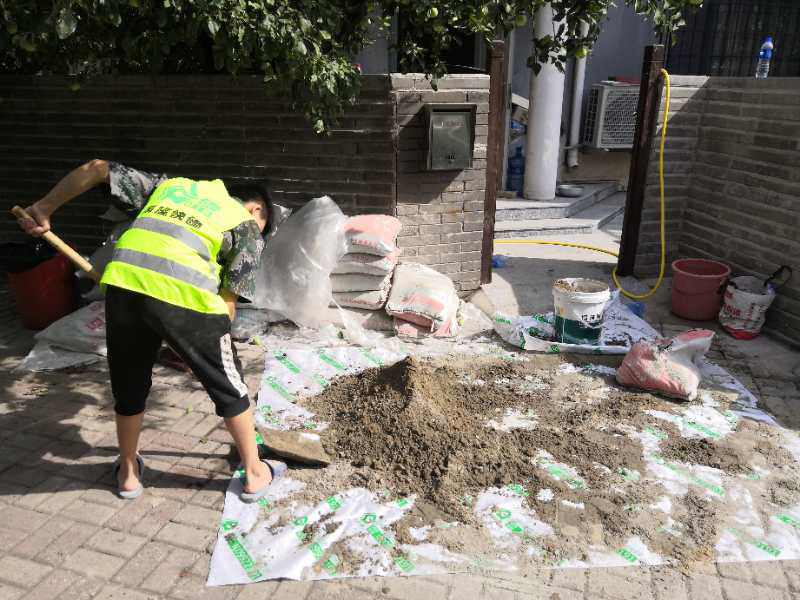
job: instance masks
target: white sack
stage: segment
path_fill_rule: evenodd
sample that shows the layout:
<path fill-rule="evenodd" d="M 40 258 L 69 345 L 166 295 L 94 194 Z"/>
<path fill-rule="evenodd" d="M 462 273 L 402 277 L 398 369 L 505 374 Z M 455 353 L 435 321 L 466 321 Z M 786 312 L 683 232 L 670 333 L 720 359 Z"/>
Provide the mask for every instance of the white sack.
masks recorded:
<path fill-rule="evenodd" d="M 256 275 L 256 292 L 253 302 L 255 307 L 265 308 L 279 312 L 300 326 L 319 327 L 322 323 L 322 317 L 331 301 L 331 289 L 330 274 L 344 253 L 344 240 L 343 229 L 346 218 L 332 199 L 326 196 L 312 200 L 288 218 L 280 227 L 265 249 Z"/>
<path fill-rule="evenodd" d="M 333 293 L 333 299 L 338 306 L 373 310 L 379 310 L 385 305 L 388 295 L 388 288 L 375 291 L 365 291 Z"/>
<path fill-rule="evenodd" d="M 330 276 L 332 287 L 332 291 L 336 293 L 343 292 L 349 292 L 372 291 L 388 289 L 391 285 L 392 273 L 383 276 L 377 275 L 353 274 L 335 274 Z"/>
<path fill-rule="evenodd" d="M 78 352 L 96 354 L 106 356 L 106 340 L 105 301 L 96 301 L 56 321 L 34 336 L 37 342 L 46 342 L 54 346 Z"/>
<path fill-rule="evenodd" d="M 385 276 L 393 271 L 397 263 L 400 253 L 399 249 L 386 256 L 379 256 L 363 253 L 349 253 L 344 255 L 339 263 L 335 268 L 333 274 L 368 274 Z"/>
<path fill-rule="evenodd" d="M 381 256 L 386 256 L 396 251 L 396 238 L 402 228 L 402 224 L 397 218 L 387 215 L 358 215 L 347 220 L 345 231 L 347 243 L 347 252 L 354 253 L 366 253 Z"/>
<path fill-rule="evenodd" d="M 429 267 L 414 263 L 404 263 L 396 267 L 392 287 L 386 307 L 387 313 L 402 320 L 415 323 L 432 332 L 440 331 L 444 335 L 454 335 L 457 331 L 456 316 L 460 300 L 451 279 Z"/>

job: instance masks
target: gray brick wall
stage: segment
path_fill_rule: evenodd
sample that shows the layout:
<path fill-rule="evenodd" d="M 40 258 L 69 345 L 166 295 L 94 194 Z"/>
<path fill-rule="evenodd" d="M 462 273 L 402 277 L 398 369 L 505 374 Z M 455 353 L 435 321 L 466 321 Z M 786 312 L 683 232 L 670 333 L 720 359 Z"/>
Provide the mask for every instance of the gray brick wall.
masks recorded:
<path fill-rule="evenodd" d="M 403 260 L 426 264 L 451 277 L 460 291 L 465 292 L 479 288 L 485 183 L 489 77 L 480 75 L 453 75 L 439 81 L 438 91 L 432 90 L 429 82 L 421 75 L 392 75 L 392 96 L 397 115 L 397 168 L 398 174 L 397 215 L 403 223 L 399 244 L 403 250 Z M 424 114 L 424 102 L 464 104 L 476 104 L 476 124 L 472 168 L 462 171 L 425 171 L 427 131 Z"/>
<path fill-rule="evenodd" d="M 667 260 L 667 265 L 679 256 L 681 224 L 688 198 L 694 154 L 699 138 L 699 124 L 705 92 L 706 77 L 673 76 L 670 111 L 665 148 L 664 163 Z M 662 96 L 661 110 L 652 148 L 635 269 L 636 274 L 642 276 L 657 275 L 660 262 L 660 205 L 659 174 L 660 138 L 664 120 L 665 103 Z"/>
<path fill-rule="evenodd" d="M 678 105 L 669 126 L 666 156 L 668 167 L 667 197 L 672 216 L 669 222 L 670 258 L 692 256 L 713 258 L 730 265 L 735 273 L 765 277 L 783 264 L 788 264 L 800 274 L 800 78 L 773 78 L 769 79 L 673 77 L 673 90 L 686 95 L 686 102 Z M 769 313 L 766 330 L 800 346 L 800 275 L 779 293 Z M 637 273 L 652 274 L 657 268 L 658 236 L 657 218 L 646 220 L 641 233 Z M 657 153 L 650 164 L 650 180 L 657 182 Z M 652 213 L 654 203 L 649 199 L 645 211 Z"/>
<path fill-rule="evenodd" d="M 0 234 L 7 240 L 23 238 L 7 211 L 14 204 L 28 205 L 46 193 L 67 171 L 93 158 L 106 158 L 144 169 L 197 178 L 257 179 L 268 182 L 276 200 L 294 207 L 323 194 L 331 195 L 347 214 L 372 213 L 395 214 L 404 221 L 401 242 L 406 259 L 424 262 L 451 276 L 461 291 L 477 288 L 484 193 L 489 78 L 485 76 L 454 76 L 441 80 L 436 92 L 422 76 L 364 76 L 361 95 L 330 135 L 317 136 L 283 98 L 267 95 L 259 78 L 216 76 L 141 77 L 125 76 L 93 79 L 75 92 L 68 78 L 0 76 Z M 422 171 L 426 134 L 422 124 L 422 106 L 428 102 L 476 103 L 478 115 L 473 168 L 462 172 L 434 173 Z M 54 218 L 55 232 L 85 251 L 95 248 L 108 232 L 98 217 L 108 205 L 107 196 L 98 189 L 65 206 Z"/>
<path fill-rule="evenodd" d="M 358 104 L 348 111 L 331 135 L 318 136 L 283 99 L 267 95 L 259 79 L 204 76 L 159 77 L 126 76 L 93 79 L 75 93 L 66 78 L 44 77 L 0 77 L 0 208 L 3 215 L 0 228 L 4 236 L 19 236 L 16 227 L 6 215 L 6 205 L 31 203 L 43 194 L 69 170 L 92 158 L 105 158 L 143 169 L 198 178 L 254 179 L 268 181 L 277 201 L 296 206 L 324 193 L 332 196 L 348 214 L 371 212 L 393 213 L 396 199 L 395 177 L 394 108 L 389 99 L 389 77 L 365 76 Z M 54 224 L 59 235 L 85 249 L 94 247 L 103 236 L 102 223 L 95 218 L 107 206 L 107 197 L 99 190 L 71 202 L 57 214 Z"/>

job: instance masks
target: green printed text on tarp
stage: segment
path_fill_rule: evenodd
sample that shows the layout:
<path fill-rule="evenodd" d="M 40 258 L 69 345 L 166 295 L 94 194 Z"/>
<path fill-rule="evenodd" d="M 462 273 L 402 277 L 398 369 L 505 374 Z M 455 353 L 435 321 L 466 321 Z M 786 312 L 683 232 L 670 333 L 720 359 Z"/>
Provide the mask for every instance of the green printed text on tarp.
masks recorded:
<path fill-rule="evenodd" d="M 626 548 L 622 547 L 624 548 L 619 549 L 617 553 L 631 563 L 634 563 L 638 561 L 638 557 L 632 552 Z"/>
<path fill-rule="evenodd" d="M 777 516 L 777 519 L 786 524 L 791 526 L 796 529 L 800 529 L 800 519 L 794 517 L 790 515 L 783 514 Z"/>
<path fill-rule="evenodd" d="M 225 535 L 225 539 L 234 556 L 238 561 L 250 579 L 255 580 L 262 577 L 262 573 L 258 570 L 254 561 L 247 550 L 236 535 L 232 533 Z"/>
<path fill-rule="evenodd" d="M 562 480 L 573 489 L 584 489 L 586 486 L 584 481 L 579 478 L 575 477 L 565 469 L 540 458 L 537 462 L 538 466 L 544 469 L 553 477 L 560 481 Z"/>
<path fill-rule="evenodd" d="M 666 467 L 685 478 L 689 480 L 693 483 L 702 487 L 720 496 L 725 496 L 725 490 L 721 486 L 705 480 L 695 475 L 688 470 L 673 463 L 667 461 L 659 455 L 652 455 L 651 458 L 658 464 Z"/>
<path fill-rule="evenodd" d="M 339 362 L 334 358 L 325 353 L 324 351 L 320 350 L 317 354 L 320 359 L 331 366 L 337 370 L 341 371 L 345 371 L 346 367 Z"/>
<path fill-rule="evenodd" d="M 275 391 L 279 394 L 285 399 L 291 402 L 295 402 L 295 398 L 291 392 L 286 388 L 273 376 L 269 376 L 265 378 L 265 382 Z"/>
<path fill-rule="evenodd" d="M 360 519 L 361 523 L 366 526 L 366 529 L 372 539 L 391 554 L 394 562 L 403 572 L 409 572 L 414 569 L 413 563 L 406 557 L 398 553 L 395 540 L 379 528 L 375 523 L 377 516 L 373 513 L 365 513 Z"/>
<path fill-rule="evenodd" d="M 752 537 L 747 533 L 735 528 L 729 528 L 729 531 L 740 540 L 757 548 L 762 551 L 776 558 L 781 554 L 781 550 L 771 545 L 767 542 L 762 540 L 758 540 Z"/>
<path fill-rule="evenodd" d="M 694 422 L 696 421 L 686 420 L 685 423 L 688 427 L 692 428 L 714 439 L 718 439 L 723 436 L 721 434 L 715 431 L 700 423 Z"/>
<path fill-rule="evenodd" d="M 283 352 L 277 351 L 273 354 L 280 364 L 281 364 L 291 372 L 295 374 L 299 374 L 302 370 Z"/>
<path fill-rule="evenodd" d="M 377 366 L 383 366 L 383 360 L 376 356 L 367 349 L 365 348 L 360 348 L 360 351 L 364 357 Z"/>

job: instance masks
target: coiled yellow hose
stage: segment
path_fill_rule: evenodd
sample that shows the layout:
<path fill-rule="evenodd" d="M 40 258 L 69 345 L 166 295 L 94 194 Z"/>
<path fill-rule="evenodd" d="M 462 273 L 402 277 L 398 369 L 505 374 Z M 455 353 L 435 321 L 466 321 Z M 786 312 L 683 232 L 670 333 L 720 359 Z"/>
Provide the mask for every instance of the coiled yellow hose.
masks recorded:
<path fill-rule="evenodd" d="M 665 228 L 665 194 L 664 171 L 664 153 L 671 94 L 670 80 L 669 73 L 663 68 L 659 71 L 665 77 L 666 87 L 666 97 L 664 122 L 661 134 L 659 164 L 660 200 L 660 230 L 661 250 L 660 269 L 658 279 L 654 287 L 647 294 L 637 295 L 629 292 L 622 287 L 617 278 L 617 267 L 612 272 L 612 278 L 615 284 L 624 295 L 633 299 L 644 299 L 653 295 L 661 285 L 665 273 L 666 251 Z M 502 240 L 496 240 L 496 244 L 520 245 L 529 244 L 552 245 L 579 248 L 603 253 L 618 257 L 618 253 L 594 246 L 557 241 L 529 240 Z"/>

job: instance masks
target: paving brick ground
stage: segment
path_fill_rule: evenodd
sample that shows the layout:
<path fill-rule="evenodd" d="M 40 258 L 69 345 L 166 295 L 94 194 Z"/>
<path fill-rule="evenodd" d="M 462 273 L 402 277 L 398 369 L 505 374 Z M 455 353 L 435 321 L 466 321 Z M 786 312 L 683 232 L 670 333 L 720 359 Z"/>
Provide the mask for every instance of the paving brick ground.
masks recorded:
<path fill-rule="evenodd" d="M 276 581 L 246 586 L 204 587 L 216 528 L 233 462 L 230 441 L 203 392 L 184 375 L 160 369 L 156 375 L 142 451 L 149 466 L 146 494 L 134 501 L 122 502 L 113 494 L 110 467 L 116 451 L 106 372 L 100 367 L 53 374 L 22 374 L 9 371 L 17 359 L 12 352 L 0 359 L 0 495 L 0 600 L 72 600 L 219 599 L 300 600 L 435 599 L 452 600 L 616 600 L 787 600 L 800 597 L 800 561 L 778 561 L 731 565 L 700 565 L 688 576 L 668 568 L 633 567 L 614 569 L 543 570 L 524 578 L 506 573 L 399 578 L 373 578 L 311 583 Z M 776 405 L 790 412 L 800 405 L 800 392 L 793 381 L 761 378 L 748 370 L 747 359 L 718 345 L 714 349 L 714 358 L 737 373 L 757 394 L 768 394 Z M 251 390 L 261 362 L 255 357 L 247 363 Z"/>

